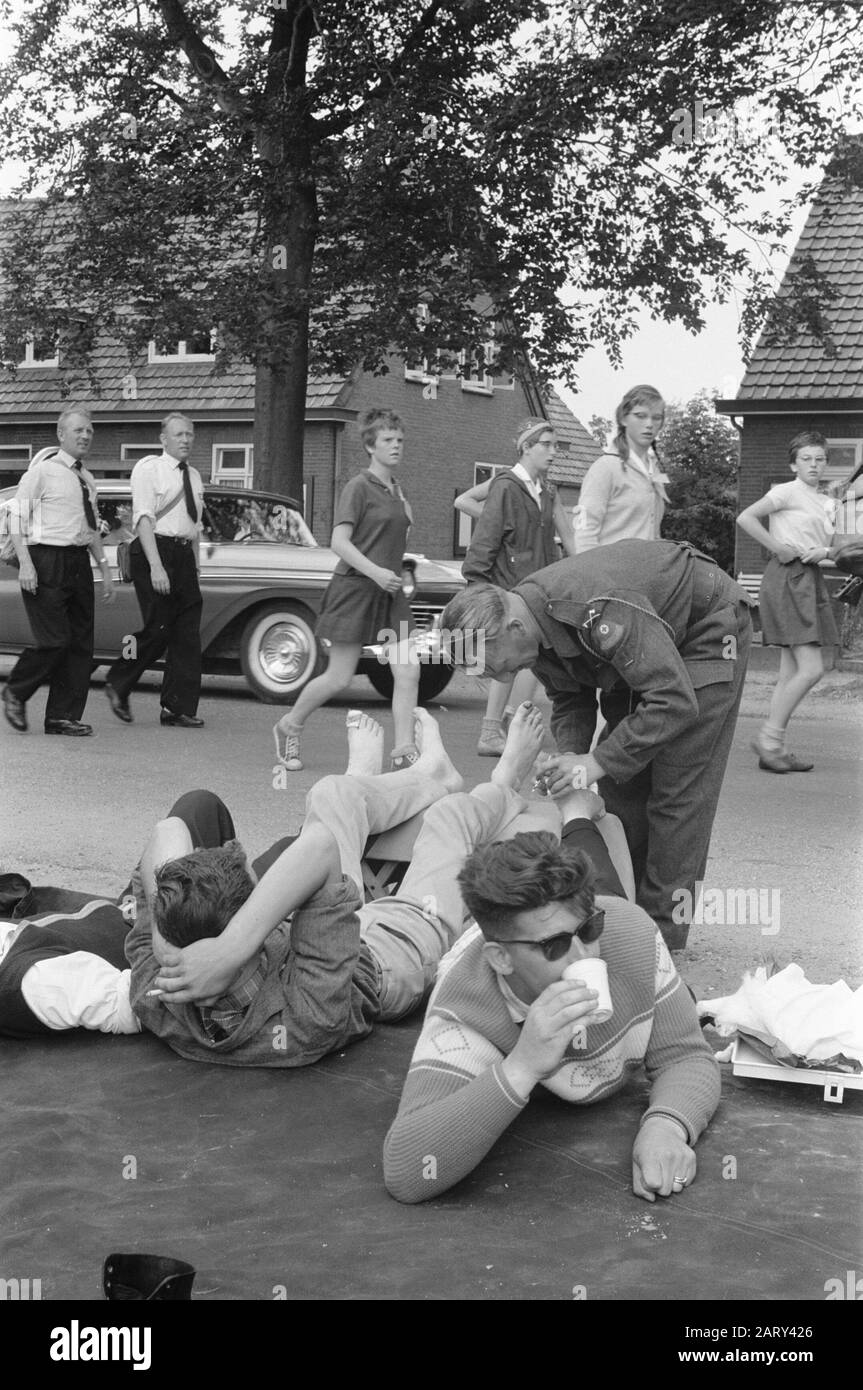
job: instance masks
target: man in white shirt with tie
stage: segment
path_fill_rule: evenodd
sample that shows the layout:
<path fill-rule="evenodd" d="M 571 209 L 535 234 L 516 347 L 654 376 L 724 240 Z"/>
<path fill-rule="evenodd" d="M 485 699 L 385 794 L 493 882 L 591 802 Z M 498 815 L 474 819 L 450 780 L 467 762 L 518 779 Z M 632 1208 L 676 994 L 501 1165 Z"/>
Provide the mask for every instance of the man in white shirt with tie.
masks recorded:
<path fill-rule="evenodd" d="M 141 459 L 132 471 L 133 525 L 137 536 L 130 546 L 131 572 L 144 624 L 107 673 L 105 691 L 114 714 L 125 723 L 133 722 L 128 698 L 143 673 L 165 655 L 165 669 L 162 686 L 160 723 L 164 726 L 200 728 L 204 721 L 196 716 L 201 684 L 200 622 L 202 603 L 200 590 L 198 549 L 203 507 L 203 484 L 199 472 L 187 463 L 195 434 L 192 421 L 179 412 L 171 412 L 162 421 L 160 438 L 164 452 Z"/>
<path fill-rule="evenodd" d="M 88 694 L 94 647 L 94 585 L 90 559 L 91 551 L 101 569 L 105 602 L 115 599 L 114 586 L 100 540 L 94 478 L 81 464 L 92 446 L 93 428 L 88 409 L 72 404 L 62 411 L 57 424 L 58 449 L 40 451 L 22 478 L 12 505 L 15 515 L 12 538 L 18 562 L 21 592 L 35 644 L 25 649 L 10 674 L 3 691 L 4 715 L 16 732 L 27 732 L 26 703 L 42 684 L 50 685 L 44 719 L 44 733 L 78 737 L 92 735 L 92 726 L 81 721 Z"/>

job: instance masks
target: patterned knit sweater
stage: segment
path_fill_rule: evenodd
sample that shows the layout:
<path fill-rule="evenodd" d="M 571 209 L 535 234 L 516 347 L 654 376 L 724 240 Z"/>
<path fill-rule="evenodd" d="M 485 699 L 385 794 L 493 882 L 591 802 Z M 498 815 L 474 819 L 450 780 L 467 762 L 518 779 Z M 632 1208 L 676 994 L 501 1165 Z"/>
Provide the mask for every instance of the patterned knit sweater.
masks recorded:
<path fill-rule="evenodd" d="M 487 961 L 479 928 L 471 928 L 444 958 L 407 1077 L 399 1109 L 384 1145 L 384 1177 L 389 1192 L 401 1202 L 418 1202 L 441 1194 L 472 1171 L 527 1103 L 509 1084 L 500 1065 L 515 1047 L 528 1007 L 517 999 Z M 614 1015 L 607 1023 L 583 1028 L 570 1045 L 558 1070 L 541 1084 L 572 1105 L 585 1105 L 613 1094 L 642 1063 L 651 1085 L 650 1104 L 643 1118 L 664 1113 L 682 1122 L 693 1144 L 712 1117 L 720 1097 L 720 1070 L 701 1032 L 693 1003 L 652 920 L 639 907 L 618 898 L 597 898 L 607 915 L 599 950 L 608 967 Z"/>

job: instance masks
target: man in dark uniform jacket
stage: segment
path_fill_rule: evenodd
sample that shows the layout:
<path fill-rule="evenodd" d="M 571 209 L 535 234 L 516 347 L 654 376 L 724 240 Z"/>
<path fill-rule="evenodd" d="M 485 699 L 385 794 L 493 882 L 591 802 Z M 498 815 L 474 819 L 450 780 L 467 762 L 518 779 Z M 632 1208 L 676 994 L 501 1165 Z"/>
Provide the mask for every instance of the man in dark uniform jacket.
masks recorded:
<path fill-rule="evenodd" d="M 528 578 L 509 593 L 490 585 L 472 585 L 448 605 L 441 619 L 444 630 L 477 634 L 480 645 L 465 641 L 461 662 L 496 680 L 528 666 L 540 678 L 552 703 L 551 725 L 559 755 L 551 761 L 548 783 L 551 793 L 597 781 L 608 808 L 622 819 L 634 861 L 638 904 L 654 918 L 671 950 L 684 947 L 689 925 L 677 921 L 682 889 L 695 896 L 697 881 L 703 881 L 714 817 L 736 722 L 751 641 L 750 603 L 744 591 L 710 560 L 685 543 L 627 540 L 558 562 Z M 602 690 L 607 724 L 593 753 L 589 751 L 595 725 L 595 688 Z"/>

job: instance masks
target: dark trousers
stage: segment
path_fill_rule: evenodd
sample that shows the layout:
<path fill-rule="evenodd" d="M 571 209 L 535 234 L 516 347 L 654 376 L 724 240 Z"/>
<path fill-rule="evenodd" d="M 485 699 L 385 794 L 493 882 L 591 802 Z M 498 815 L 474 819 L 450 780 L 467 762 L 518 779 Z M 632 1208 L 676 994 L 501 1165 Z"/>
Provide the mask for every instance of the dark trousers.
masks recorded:
<path fill-rule="evenodd" d="M 682 920 L 683 889 L 694 903 L 696 884 L 704 880 L 712 829 L 737 718 L 748 661 L 752 632 L 748 606 L 738 605 L 737 653 L 732 681 L 704 686 L 696 691 L 699 709 L 698 718 L 680 734 L 660 747 L 649 765 L 630 781 L 619 785 L 606 776 L 598 784 L 608 810 L 621 818 L 632 858 L 636 885 L 636 902 L 654 919 L 670 949 L 682 949 L 686 943 L 689 923 Z M 595 749 L 601 760 L 602 740 L 629 711 L 628 695 L 615 706 L 604 700 L 603 711 L 612 722 Z"/>
<path fill-rule="evenodd" d="M 237 837 L 233 821 L 226 804 L 216 794 L 206 790 L 196 790 L 182 794 L 168 813 L 169 817 L 180 819 L 187 825 L 194 848 L 216 848 Z M 296 835 L 281 838 L 251 864 L 256 877 L 260 878 L 295 840 Z"/>
<path fill-rule="evenodd" d="M 92 667 L 94 640 L 94 585 L 87 547 L 38 545 L 28 547 L 39 583 L 35 595 L 21 591 L 35 645 L 24 650 L 8 678 L 7 689 L 24 703 L 45 683 L 50 684 L 45 713 L 45 720 L 80 720 L 86 704 Z"/>
<path fill-rule="evenodd" d="M 200 625 L 202 602 L 193 546 L 177 544 L 164 537 L 156 537 L 159 554 L 171 585 L 168 595 L 157 595 L 152 586 L 149 563 L 138 539 L 130 547 L 131 572 L 142 616 L 143 628 L 125 643 L 132 649 L 128 656 L 122 654 L 109 670 L 107 680 L 122 698 L 127 699 L 144 672 L 166 655 L 161 697 L 162 707 L 176 714 L 195 715 L 200 697 L 201 677 Z"/>
<path fill-rule="evenodd" d="M 567 848 L 581 850 L 592 864 L 594 871 L 594 889 L 597 895 L 627 897 L 608 851 L 605 841 L 594 822 L 586 819 L 575 819 L 566 823 L 561 834 L 561 841 Z"/>

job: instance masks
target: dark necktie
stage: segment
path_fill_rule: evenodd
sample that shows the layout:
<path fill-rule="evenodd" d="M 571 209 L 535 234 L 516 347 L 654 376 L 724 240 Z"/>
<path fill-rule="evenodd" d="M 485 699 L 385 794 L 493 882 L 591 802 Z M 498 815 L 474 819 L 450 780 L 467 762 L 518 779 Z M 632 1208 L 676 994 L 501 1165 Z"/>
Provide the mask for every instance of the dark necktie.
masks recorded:
<path fill-rule="evenodd" d="M 179 461 L 179 468 L 182 476 L 185 502 L 187 512 L 192 521 L 197 523 L 198 519 L 198 513 L 191 481 L 188 470 L 188 464 L 184 461 Z"/>
<path fill-rule="evenodd" d="M 97 525 L 96 518 L 92 504 L 88 487 L 81 475 L 82 463 L 81 459 L 77 459 L 74 464 L 74 468 L 76 472 L 78 480 L 82 490 L 85 517 L 87 525 L 91 530 L 95 530 Z"/>

